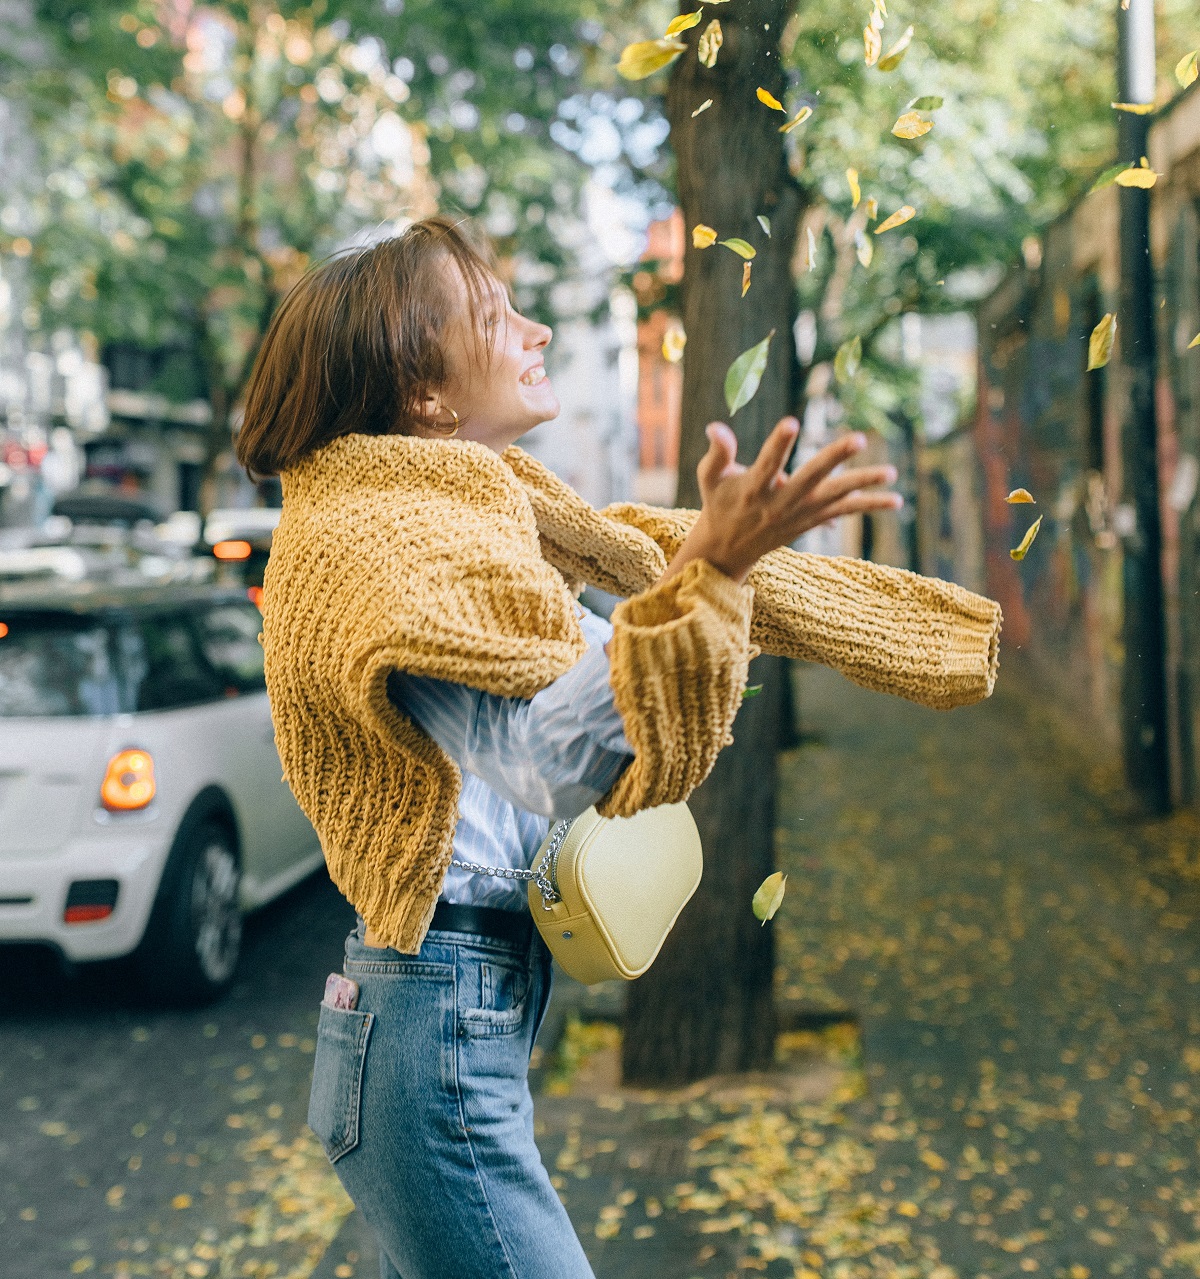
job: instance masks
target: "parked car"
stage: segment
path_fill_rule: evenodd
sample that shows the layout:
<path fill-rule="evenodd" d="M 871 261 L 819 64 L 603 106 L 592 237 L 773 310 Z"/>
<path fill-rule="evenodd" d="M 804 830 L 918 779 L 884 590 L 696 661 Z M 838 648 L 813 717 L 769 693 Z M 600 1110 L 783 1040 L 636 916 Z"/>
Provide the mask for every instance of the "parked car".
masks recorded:
<path fill-rule="evenodd" d="M 215 998 L 232 982 L 240 947 L 242 914 L 275 898 L 314 870 L 322 860 L 319 842 L 281 777 L 264 684 L 259 612 L 244 591 L 207 586 L 119 587 L 80 581 L 11 587 L 0 601 L 0 942 L 46 942 L 71 962 L 129 956 L 146 987 L 185 1003 Z"/>

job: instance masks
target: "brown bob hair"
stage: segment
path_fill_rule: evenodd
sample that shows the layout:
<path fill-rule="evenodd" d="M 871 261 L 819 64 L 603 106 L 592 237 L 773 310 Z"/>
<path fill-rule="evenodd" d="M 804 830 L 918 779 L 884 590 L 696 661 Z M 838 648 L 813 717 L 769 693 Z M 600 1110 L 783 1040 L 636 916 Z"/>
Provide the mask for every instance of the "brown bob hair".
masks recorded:
<path fill-rule="evenodd" d="M 487 338 L 478 320 L 483 304 L 496 291 L 496 266 L 489 246 L 479 241 L 462 220 L 437 215 L 413 223 L 399 235 L 367 247 L 340 253 L 313 268 L 290 290 L 270 322 L 247 386 L 244 419 L 235 443 L 236 457 L 254 478 L 286 471 L 313 451 L 346 434 L 403 434 L 424 420 L 422 401 L 437 393 L 447 378 L 441 339 L 459 304 L 443 273 L 447 260 L 457 266 L 466 287 L 467 310 L 476 339 L 476 358 L 488 357 Z"/>

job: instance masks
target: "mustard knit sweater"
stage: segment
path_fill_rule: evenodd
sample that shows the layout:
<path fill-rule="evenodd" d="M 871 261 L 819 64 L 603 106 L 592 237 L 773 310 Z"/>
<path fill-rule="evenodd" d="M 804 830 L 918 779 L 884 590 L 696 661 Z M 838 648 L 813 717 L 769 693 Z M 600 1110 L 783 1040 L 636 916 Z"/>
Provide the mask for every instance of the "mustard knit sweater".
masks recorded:
<path fill-rule="evenodd" d="M 610 652 L 614 701 L 636 756 L 596 808 L 605 816 L 627 816 L 649 806 L 684 800 L 709 773 L 722 746 L 729 744 L 751 657 L 762 651 L 825 663 L 865 686 L 940 708 L 968 704 L 990 695 L 998 667 L 999 605 L 949 583 L 858 560 L 775 550 L 739 585 L 701 559 L 655 586 L 698 513 L 625 503 L 598 511 L 516 445 L 499 455 L 475 441 L 350 434 L 322 448 L 282 475 L 284 503 L 263 587 L 263 640 L 275 735 L 286 778 L 320 838 L 333 881 L 383 941 L 409 954 L 420 950 L 451 855 L 461 776 L 455 763 L 387 698 L 386 680 L 393 669 L 445 679 L 504 696 L 530 697 L 569 669 L 588 647 L 575 618 L 574 597 L 584 582 L 626 598 L 613 610 Z"/>

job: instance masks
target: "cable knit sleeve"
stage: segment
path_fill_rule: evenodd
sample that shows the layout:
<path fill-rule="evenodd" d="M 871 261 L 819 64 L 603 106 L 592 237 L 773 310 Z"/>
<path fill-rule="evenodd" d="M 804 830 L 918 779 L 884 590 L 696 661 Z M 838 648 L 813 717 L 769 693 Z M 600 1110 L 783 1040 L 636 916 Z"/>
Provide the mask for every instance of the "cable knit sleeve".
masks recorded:
<path fill-rule="evenodd" d="M 731 726 L 741 704 L 751 653 L 749 636 L 754 590 L 733 581 L 704 560 L 693 560 L 676 576 L 618 604 L 613 611 L 610 656 L 614 700 L 635 758 L 596 808 L 602 816 L 630 816 L 641 809 L 683 800 L 707 777 L 721 748 L 732 742 Z"/>

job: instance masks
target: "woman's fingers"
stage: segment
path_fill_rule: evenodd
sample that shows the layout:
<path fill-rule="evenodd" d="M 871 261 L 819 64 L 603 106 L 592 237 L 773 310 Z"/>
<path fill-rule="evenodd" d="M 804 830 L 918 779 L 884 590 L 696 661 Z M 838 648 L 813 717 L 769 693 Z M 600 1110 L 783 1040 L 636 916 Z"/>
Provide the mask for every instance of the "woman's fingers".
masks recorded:
<path fill-rule="evenodd" d="M 780 420 L 764 442 L 755 461 L 749 469 L 756 483 L 765 488 L 771 485 L 772 480 L 783 467 L 799 432 L 799 422 L 795 417 L 787 416 Z"/>
<path fill-rule="evenodd" d="M 807 504 L 822 505 L 839 500 L 847 494 L 856 490 L 896 483 L 897 470 L 893 465 L 883 464 L 869 467 L 855 468 L 828 477 L 806 494 L 797 499 Z"/>
<path fill-rule="evenodd" d="M 812 512 L 800 532 L 845 515 L 877 511 L 900 510 L 903 505 L 903 499 L 900 494 L 881 492 L 863 493 L 855 492 L 817 511 Z"/>
<path fill-rule="evenodd" d="M 794 493 L 802 493 L 812 488 L 845 461 L 866 447 L 866 438 L 862 433 L 854 432 L 824 447 L 791 475 L 787 483 Z"/>

